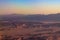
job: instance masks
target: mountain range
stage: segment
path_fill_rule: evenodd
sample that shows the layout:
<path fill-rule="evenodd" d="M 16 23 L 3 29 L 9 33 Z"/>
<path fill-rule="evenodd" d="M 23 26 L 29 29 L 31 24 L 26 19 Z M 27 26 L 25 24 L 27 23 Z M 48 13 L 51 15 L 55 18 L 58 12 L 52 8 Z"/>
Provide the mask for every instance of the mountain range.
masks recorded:
<path fill-rule="evenodd" d="M 0 15 L 0 21 L 60 21 L 60 13 L 56 13 L 58 14 L 53 14 L 45 15 L 37 14 L 29 15 L 17 14 L 4 15 Z"/>

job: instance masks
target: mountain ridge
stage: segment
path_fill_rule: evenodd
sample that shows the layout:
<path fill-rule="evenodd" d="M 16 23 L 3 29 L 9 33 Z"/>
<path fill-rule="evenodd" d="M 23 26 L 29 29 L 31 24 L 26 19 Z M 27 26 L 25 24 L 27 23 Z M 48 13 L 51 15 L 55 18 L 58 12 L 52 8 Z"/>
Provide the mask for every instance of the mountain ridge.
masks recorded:
<path fill-rule="evenodd" d="M 17 21 L 60 21 L 60 14 L 55 14 L 43 15 L 39 14 L 29 15 L 17 14 L 11 14 L 9 15 L 2 15 L 0 16 L 0 20 L 4 20 L 9 21 L 9 20 L 14 21 L 14 20 Z"/>

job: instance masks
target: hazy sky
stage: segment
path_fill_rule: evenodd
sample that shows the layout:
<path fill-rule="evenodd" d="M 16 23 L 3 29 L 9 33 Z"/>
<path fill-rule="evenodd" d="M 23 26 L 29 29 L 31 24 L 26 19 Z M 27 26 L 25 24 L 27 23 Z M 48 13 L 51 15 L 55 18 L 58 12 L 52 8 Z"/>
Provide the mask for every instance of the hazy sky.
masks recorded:
<path fill-rule="evenodd" d="M 55 13 L 59 13 L 60 11 L 60 0 L 0 0 L 0 13 L 3 14 L 9 14 L 13 13 L 22 14 L 46 14 Z"/>

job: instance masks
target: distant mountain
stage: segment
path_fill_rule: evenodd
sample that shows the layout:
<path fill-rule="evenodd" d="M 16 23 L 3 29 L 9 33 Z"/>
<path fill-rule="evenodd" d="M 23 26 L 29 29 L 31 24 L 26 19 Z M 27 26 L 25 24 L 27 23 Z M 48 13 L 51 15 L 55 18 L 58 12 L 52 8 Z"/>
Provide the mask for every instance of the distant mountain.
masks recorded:
<path fill-rule="evenodd" d="M 60 21 L 60 14 L 58 13 L 59 14 L 55 14 L 43 15 L 38 14 L 30 15 L 17 14 L 5 15 L 0 15 L 0 20 L 9 21 Z"/>

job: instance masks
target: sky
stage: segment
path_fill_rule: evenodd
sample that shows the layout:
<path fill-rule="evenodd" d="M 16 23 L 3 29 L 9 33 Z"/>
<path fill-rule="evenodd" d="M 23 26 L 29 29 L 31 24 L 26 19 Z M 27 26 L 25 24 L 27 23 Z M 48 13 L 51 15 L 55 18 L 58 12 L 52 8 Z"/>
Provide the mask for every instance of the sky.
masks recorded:
<path fill-rule="evenodd" d="M 0 0 L 0 14 L 53 14 L 60 13 L 60 0 Z"/>

